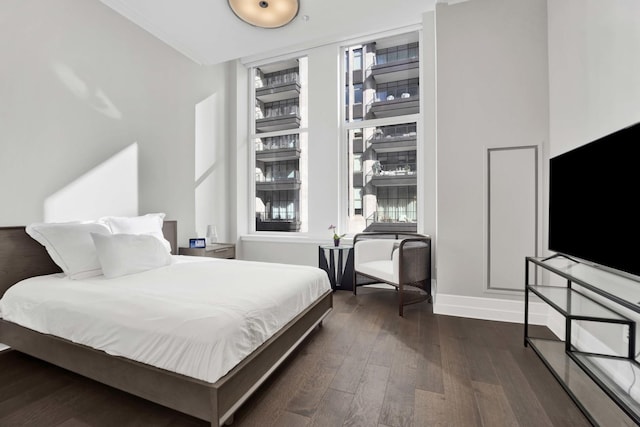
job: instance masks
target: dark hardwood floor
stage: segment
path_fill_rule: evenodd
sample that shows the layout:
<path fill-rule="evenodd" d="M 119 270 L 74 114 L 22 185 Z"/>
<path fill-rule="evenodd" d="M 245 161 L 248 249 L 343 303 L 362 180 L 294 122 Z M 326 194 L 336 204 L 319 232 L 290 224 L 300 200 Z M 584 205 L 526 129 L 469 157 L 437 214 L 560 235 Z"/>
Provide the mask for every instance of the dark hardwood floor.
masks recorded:
<path fill-rule="evenodd" d="M 531 349 L 523 346 L 522 325 L 434 315 L 430 305 L 426 303 L 405 307 L 405 318 L 398 317 L 394 290 L 361 289 L 356 297 L 345 291 L 335 292 L 334 311 L 306 341 L 236 413 L 234 426 L 380 426 L 589 426 L 587 420 Z M 151 403 L 84 378 L 14 351 L 0 352 L 0 426 L 105 426 L 204 426 L 208 423 Z M 545 332 L 536 330 L 538 337 Z"/>

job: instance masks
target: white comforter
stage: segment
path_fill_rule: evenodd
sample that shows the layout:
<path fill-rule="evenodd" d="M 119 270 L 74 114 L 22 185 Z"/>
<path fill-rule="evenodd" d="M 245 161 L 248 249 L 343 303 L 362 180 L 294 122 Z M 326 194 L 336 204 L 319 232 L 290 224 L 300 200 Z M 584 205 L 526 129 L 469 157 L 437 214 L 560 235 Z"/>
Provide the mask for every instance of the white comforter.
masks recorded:
<path fill-rule="evenodd" d="M 71 280 L 56 274 L 27 279 L 11 287 L 0 301 L 0 318 L 40 332 L 57 336 L 107 352 L 212 383 L 223 376 L 239 362 L 319 297 L 331 288 L 326 273 L 322 270 L 311 267 L 194 257 L 175 256 L 173 265 L 141 273 L 110 279 L 101 276 L 82 280 Z"/>

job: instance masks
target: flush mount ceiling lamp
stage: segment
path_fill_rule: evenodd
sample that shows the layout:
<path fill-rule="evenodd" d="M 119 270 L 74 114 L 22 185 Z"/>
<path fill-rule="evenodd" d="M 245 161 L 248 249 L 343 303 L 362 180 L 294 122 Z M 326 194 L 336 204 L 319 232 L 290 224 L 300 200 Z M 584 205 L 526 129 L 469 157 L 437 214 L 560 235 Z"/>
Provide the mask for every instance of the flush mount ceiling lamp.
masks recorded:
<path fill-rule="evenodd" d="M 265 28 L 276 28 L 284 26 L 293 20 L 297 15 L 299 8 L 299 0 L 228 0 L 229 6 L 238 18 L 254 26 Z"/>

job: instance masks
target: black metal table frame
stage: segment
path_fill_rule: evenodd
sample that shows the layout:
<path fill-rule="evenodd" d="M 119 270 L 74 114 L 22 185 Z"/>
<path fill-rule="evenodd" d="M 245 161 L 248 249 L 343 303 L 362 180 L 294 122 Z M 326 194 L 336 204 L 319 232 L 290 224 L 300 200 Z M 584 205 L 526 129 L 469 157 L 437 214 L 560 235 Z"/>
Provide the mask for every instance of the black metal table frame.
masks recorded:
<path fill-rule="evenodd" d="M 565 352 L 568 356 L 572 360 L 596 383 L 598 387 L 614 401 L 622 411 L 626 414 L 636 423 L 640 425 L 640 414 L 634 412 L 623 402 L 595 375 L 576 357 L 575 353 L 591 354 L 613 358 L 627 359 L 636 364 L 634 359 L 636 346 L 635 331 L 635 323 L 630 319 L 623 321 L 611 319 L 604 320 L 589 316 L 578 316 L 567 314 L 565 318 Z M 557 257 L 563 257 L 578 263 L 578 261 L 563 254 L 556 254 L 539 260 L 535 257 L 525 257 L 525 280 L 524 329 L 524 347 L 530 346 L 594 427 L 598 424 L 594 418 L 565 382 L 560 378 L 546 358 L 538 349 L 529 334 L 529 292 L 533 293 L 547 303 L 555 310 L 562 313 L 561 308 L 537 292 L 534 286 L 530 284 L 529 267 L 529 262 L 566 279 L 566 288 L 600 305 L 604 305 L 584 294 L 572 288 L 574 283 L 627 307 L 628 304 L 621 299 L 608 294 L 588 283 L 543 263 Z M 625 357 L 583 352 L 576 349 L 571 343 L 571 320 L 581 320 L 625 324 L 629 324 L 629 332 L 628 355 Z"/>
<path fill-rule="evenodd" d="M 319 245 L 318 266 L 327 272 L 331 284 L 332 290 L 352 290 L 353 262 L 353 246 L 348 246 Z M 343 252 L 348 251 L 346 263 L 344 261 Z M 336 264 L 335 255 L 336 250 L 338 258 Z M 330 253 L 327 261 L 326 250 Z"/>

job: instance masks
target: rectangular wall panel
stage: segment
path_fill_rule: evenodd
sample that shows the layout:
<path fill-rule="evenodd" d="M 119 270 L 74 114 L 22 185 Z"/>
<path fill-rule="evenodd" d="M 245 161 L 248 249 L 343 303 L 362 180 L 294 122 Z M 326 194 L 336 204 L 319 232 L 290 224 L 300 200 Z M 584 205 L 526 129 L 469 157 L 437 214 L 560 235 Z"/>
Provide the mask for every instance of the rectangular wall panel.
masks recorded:
<path fill-rule="evenodd" d="M 523 291 L 524 283 L 524 261 L 526 256 L 533 256 L 537 254 L 538 228 L 538 180 L 537 176 L 538 166 L 538 148 L 534 146 L 498 148 L 488 149 L 488 209 L 487 288 L 493 290 L 512 290 Z"/>

